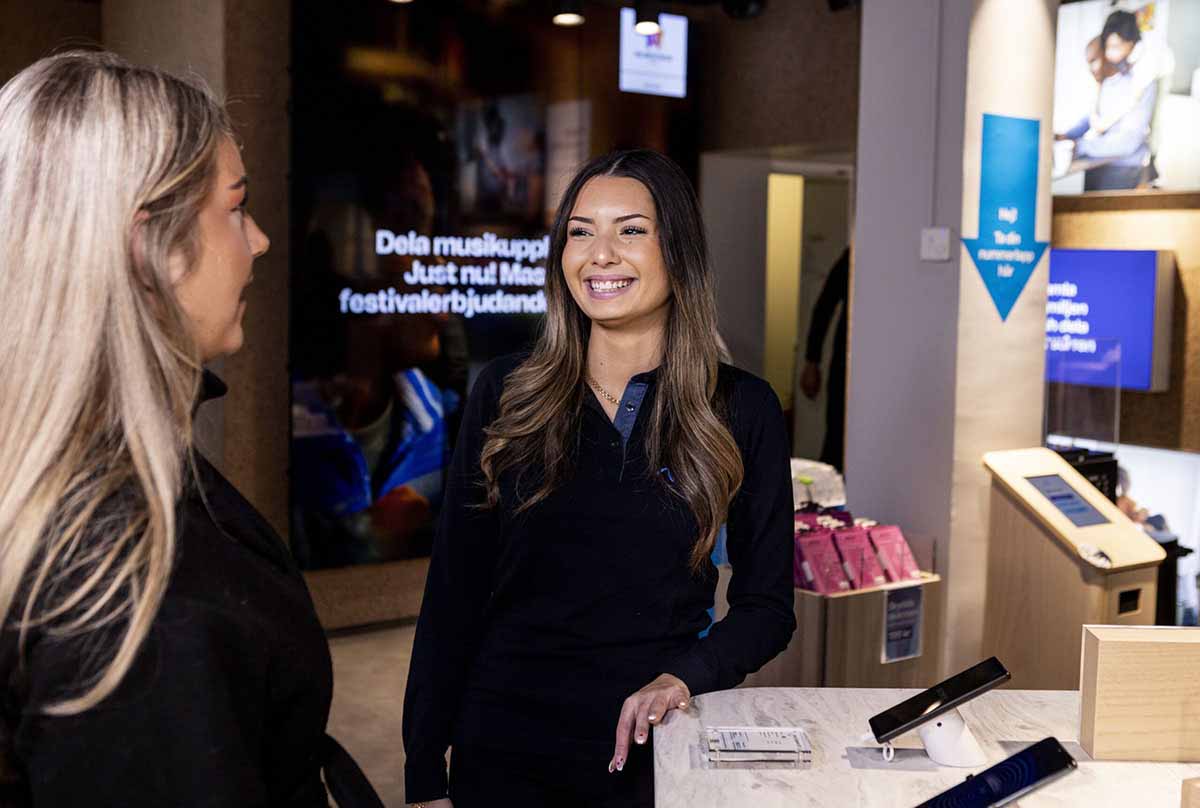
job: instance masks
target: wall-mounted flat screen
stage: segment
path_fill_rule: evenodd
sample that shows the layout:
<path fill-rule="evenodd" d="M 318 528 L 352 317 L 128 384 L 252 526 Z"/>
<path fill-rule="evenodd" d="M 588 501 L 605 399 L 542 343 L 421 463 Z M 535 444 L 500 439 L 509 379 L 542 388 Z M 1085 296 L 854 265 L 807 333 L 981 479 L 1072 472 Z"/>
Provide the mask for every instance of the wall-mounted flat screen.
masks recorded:
<path fill-rule="evenodd" d="M 626 92 L 684 98 L 687 93 L 688 21 L 684 16 L 663 13 L 658 16 L 660 32 L 652 35 L 639 34 L 635 29 L 637 19 L 635 9 L 625 8 L 621 10 L 619 89 Z"/>
<path fill-rule="evenodd" d="M 477 373 L 491 358 L 528 347 L 546 309 L 547 213 L 558 201 L 547 197 L 547 155 L 551 148 L 560 172 L 587 157 L 587 99 L 557 100 L 548 94 L 534 62 L 511 56 L 557 46 L 571 54 L 573 45 L 533 26 L 541 17 L 521 7 L 490 15 L 468 3 L 296 4 L 294 8 L 293 94 L 291 339 L 290 544 L 302 569 L 312 570 L 427 557 L 465 402 Z"/>
<path fill-rule="evenodd" d="M 1195 190 L 1200 187 L 1200 3 L 1195 0 L 1088 0 L 1062 3 L 1058 15 L 1054 109 L 1054 194 L 1073 194 L 1097 191 Z"/>
<path fill-rule="evenodd" d="M 1059 475 L 1042 475 L 1025 478 L 1077 527 L 1085 527 L 1106 524 L 1110 521 L 1089 503 Z"/>
<path fill-rule="evenodd" d="M 1143 391 L 1161 391 L 1168 388 L 1173 305 L 1174 261 L 1169 253 L 1154 251 L 1118 250 L 1051 249 L 1046 324 L 1046 381 L 1100 387 L 1114 387 Z"/>

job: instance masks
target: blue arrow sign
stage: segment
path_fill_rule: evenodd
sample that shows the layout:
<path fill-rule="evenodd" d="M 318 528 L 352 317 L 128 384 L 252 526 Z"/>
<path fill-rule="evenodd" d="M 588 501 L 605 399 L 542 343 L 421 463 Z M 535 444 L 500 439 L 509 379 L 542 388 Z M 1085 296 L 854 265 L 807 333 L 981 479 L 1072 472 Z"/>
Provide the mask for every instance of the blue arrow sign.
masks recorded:
<path fill-rule="evenodd" d="M 983 114 L 978 231 L 977 238 L 963 240 L 1002 319 L 1006 320 L 1048 245 L 1035 240 L 1040 124 L 1038 120 Z"/>

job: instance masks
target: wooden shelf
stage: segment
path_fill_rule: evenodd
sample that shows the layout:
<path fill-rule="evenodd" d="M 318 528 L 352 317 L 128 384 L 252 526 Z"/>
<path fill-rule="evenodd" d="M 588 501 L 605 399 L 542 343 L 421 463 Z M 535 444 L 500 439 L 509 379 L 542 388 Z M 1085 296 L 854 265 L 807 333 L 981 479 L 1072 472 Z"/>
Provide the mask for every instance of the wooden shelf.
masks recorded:
<path fill-rule="evenodd" d="M 805 589 L 796 588 L 795 592 L 800 595 L 812 598 L 827 598 L 834 599 L 859 596 L 875 592 L 881 592 L 906 588 L 940 582 L 942 577 L 934 573 L 921 571 L 921 578 L 898 582 L 891 582 L 880 585 L 827 594 L 820 593 Z"/>

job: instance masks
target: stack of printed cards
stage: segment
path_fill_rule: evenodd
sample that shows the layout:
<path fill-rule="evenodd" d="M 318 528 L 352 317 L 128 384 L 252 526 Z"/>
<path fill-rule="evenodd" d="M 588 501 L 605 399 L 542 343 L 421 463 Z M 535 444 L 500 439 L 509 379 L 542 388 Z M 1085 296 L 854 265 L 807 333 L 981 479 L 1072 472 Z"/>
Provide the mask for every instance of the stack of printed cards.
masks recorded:
<path fill-rule="evenodd" d="M 798 768 L 812 764 L 812 746 L 804 729 L 795 727 L 705 727 L 702 737 L 702 746 L 706 749 L 709 762 L 718 767 L 734 767 L 749 764 L 773 764 L 790 768 Z"/>

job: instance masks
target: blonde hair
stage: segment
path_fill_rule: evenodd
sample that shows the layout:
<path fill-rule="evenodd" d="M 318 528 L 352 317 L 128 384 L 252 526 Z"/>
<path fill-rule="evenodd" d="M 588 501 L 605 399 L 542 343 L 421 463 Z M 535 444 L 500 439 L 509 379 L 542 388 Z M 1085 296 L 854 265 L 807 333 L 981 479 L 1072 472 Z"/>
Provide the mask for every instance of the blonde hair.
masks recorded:
<path fill-rule="evenodd" d="M 7 308 L 0 322 L 0 615 L 5 630 L 16 630 L 22 650 L 32 628 L 57 636 L 80 636 L 103 628 L 118 638 L 77 693 L 64 694 L 45 711 L 69 715 L 92 708 L 113 692 L 131 666 L 161 604 L 176 554 L 176 504 L 184 486 L 192 442 L 192 412 L 202 375 L 198 351 L 173 293 L 169 263 L 182 260 L 190 270 L 197 253 L 197 218 L 214 182 L 217 147 L 231 127 L 221 106 L 203 86 L 99 52 L 71 52 L 40 60 L 0 88 L 0 298 Z"/>

